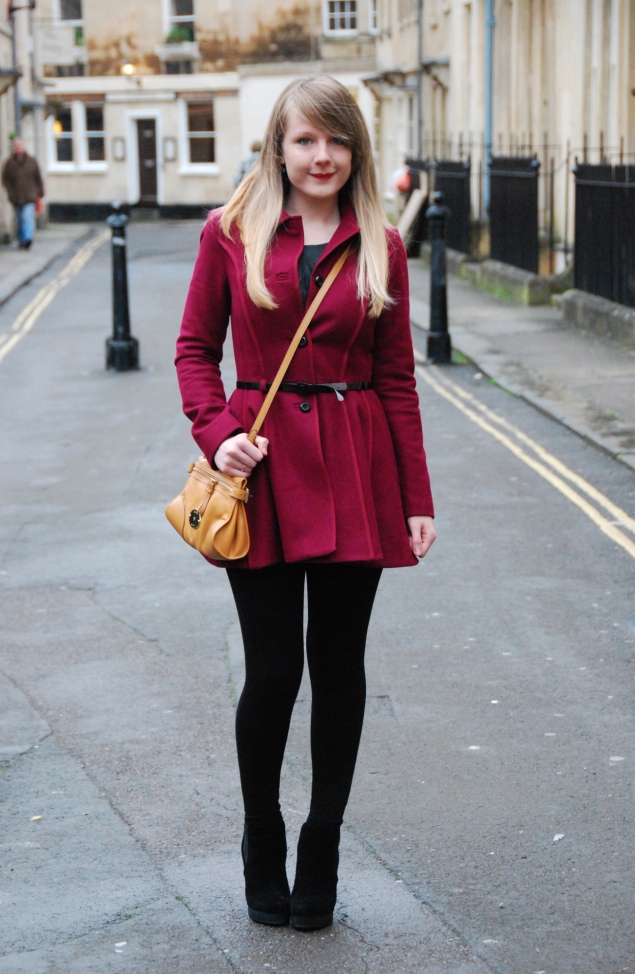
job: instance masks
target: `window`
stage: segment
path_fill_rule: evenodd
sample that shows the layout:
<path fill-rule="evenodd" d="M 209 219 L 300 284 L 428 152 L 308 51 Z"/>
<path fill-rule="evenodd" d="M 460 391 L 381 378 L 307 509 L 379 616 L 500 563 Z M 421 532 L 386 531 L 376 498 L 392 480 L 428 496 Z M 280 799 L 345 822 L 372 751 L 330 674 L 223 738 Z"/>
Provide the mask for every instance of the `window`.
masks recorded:
<path fill-rule="evenodd" d="M 51 111 L 47 127 L 49 143 L 49 164 L 51 171 L 71 173 L 76 172 L 106 172 L 105 107 L 103 101 L 85 102 L 79 98 L 67 103 L 49 103 Z"/>
<path fill-rule="evenodd" d="M 87 104 L 85 107 L 85 124 L 86 150 L 85 157 L 88 162 L 96 162 L 105 161 L 104 107 L 100 104 Z"/>
<path fill-rule="evenodd" d="M 326 0 L 325 6 L 326 20 L 325 31 L 333 33 L 357 31 L 357 0 Z"/>
<path fill-rule="evenodd" d="M 178 42 L 189 42 L 194 41 L 195 37 L 194 4 L 194 0 L 169 0 L 168 34 L 167 41 Z"/>
<path fill-rule="evenodd" d="M 215 163 L 214 104 L 188 104 L 188 126 L 189 162 L 193 164 L 202 163 Z"/>
<path fill-rule="evenodd" d="M 82 0 L 58 0 L 58 21 L 75 27 L 75 47 L 82 47 L 84 44 L 83 17 Z"/>
<path fill-rule="evenodd" d="M 166 74 L 193 74 L 193 62 L 190 60 L 178 60 L 176 61 L 164 61 L 164 70 Z"/>
<path fill-rule="evenodd" d="M 83 21 L 82 0 L 59 0 L 59 19 L 63 21 Z"/>
<path fill-rule="evenodd" d="M 55 65 L 55 73 L 57 77 L 64 77 L 85 76 L 85 66 L 82 62 L 78 64 L 68 65 Z"/>
<path fill-rule="evenodd" d="M 369 29 L 371 33 L 377 33 L 379 30 L 379 0 L 369 0 Z"/>
<path fill-rule="evenodd" d="M 55 146 L 55 161 L 63 163 L 69 162 L 73 162 L 73 135 L 72 112 L 70 104 L 56 106 L 52 128 Z"/>

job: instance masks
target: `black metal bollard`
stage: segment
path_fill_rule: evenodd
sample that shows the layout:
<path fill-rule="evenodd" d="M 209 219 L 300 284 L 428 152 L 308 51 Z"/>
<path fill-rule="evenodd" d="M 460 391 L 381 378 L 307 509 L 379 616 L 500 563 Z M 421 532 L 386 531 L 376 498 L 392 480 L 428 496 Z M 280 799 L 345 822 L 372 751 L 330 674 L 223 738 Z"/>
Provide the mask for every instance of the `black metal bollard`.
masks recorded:
<path fill-rule="evenodd" d="M 115 203 L 113 207 L 114 212 L 106 221 L 112 231 L 113 334 L 112 338 L 106 339 L 106 368 L 110 370 L 125 371 L 139 369 L 139 344 L 137 339 L 131 336 L 130 331 L 129 303 L 128 298 L 127 269 L 126 226 L 129 218 L 119 211 L 119 205 Z"/>
<path fill-rule="evenodd" d="M 430 228 L 431 248 L 430 305 L 430 324 L 427 345 L 427 357 L 429 362 L 438 364 L 451 363 L 451 340 L 448 330 L 445 226 L 450 211 L 443 204 L 443 193 L 435 192 L 432 197 L 434 203 L 428 209 L 426 213 Z"/>

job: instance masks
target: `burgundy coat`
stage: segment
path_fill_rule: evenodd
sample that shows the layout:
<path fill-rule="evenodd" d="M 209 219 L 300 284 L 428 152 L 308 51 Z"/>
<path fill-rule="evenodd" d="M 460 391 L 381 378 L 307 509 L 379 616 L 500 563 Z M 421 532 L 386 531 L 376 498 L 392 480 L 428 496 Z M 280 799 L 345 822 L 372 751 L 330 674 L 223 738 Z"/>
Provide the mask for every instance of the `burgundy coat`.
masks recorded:
<path fill-rule="evenodd" d="M 252 472 L 247 510 L 251 541 L 248 557 L 234 564 L 256 569 L 282 561 L 354 562 L 383 567 L 409 566 L 418 562 L 410 550 L 406 517 L 433 514 L 414 373 L 406 254 L 397 230 L 388 230 L 390 262 L 389 291 L 395 302 L 377 318 L 370 317 L 356 294 L 356 252 L 352 252 L 309 326 L 307 344 L 297 350 L 285 379 L 290 382 L 373 382 L 370 390 L 345 392 L 343 402 L 330 392 L 305 396 L 279 391 L 260 432 L 269 439 L 269 454 Z M 278 306 L 274 311 L 257 307 L 247 295 L 244 249 L 237 235 L 229 240 L 220 229 L 218 212 L 212 213 L 204 228 L 177 344 L 176 364 L 184 411 L 191 420 L 193 438 L 210 463 L 223 440 L 250 427 L 265 397 L 260 390 L 233 390 L 227 401 L 219 367 L 230 318 L 238 380 L 264 383 L 272 381 L 303 315 L 297 266 L 304 246 L 302 218 L 282 213 L 265 269 L 265 281 Z M 343 209 L 341 223 L 315 266 L 306 308 L 344 247 L 360 233 L 351 205 Z"/>

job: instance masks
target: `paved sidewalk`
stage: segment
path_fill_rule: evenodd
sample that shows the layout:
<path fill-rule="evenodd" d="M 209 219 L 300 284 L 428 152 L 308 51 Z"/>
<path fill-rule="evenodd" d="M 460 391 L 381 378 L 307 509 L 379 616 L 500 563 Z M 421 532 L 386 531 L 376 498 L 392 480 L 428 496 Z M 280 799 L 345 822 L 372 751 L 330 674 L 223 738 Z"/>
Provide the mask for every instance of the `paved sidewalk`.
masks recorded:
<path fill-rule="evenodd" d="M 487 375 L 504 388 L 520 397 L 635 470 L 635 351 L 614 342 L 567 327 L 557 307 L 527 307 L 510 303 L 478 290 L 452 275 L 448 275 L 448 300 L 451 338 L 454 350 L 471 360 Z M 410 260 L 411 314 L 414 325 L 426 331 L 429 319 L 429 271 L 420 260 Z"/>
<path fill-rule="evenodd" d="M 103 228 L 101 224 L 78 223 L 66 224 L 51 223 L 41 230 L 36 231 L 32 246 L 28 251 L 19 249 L 15 243 L 0 246 L 0 307 L 23 286 L 43 271 L 57 258 L 85 238 Z"/>

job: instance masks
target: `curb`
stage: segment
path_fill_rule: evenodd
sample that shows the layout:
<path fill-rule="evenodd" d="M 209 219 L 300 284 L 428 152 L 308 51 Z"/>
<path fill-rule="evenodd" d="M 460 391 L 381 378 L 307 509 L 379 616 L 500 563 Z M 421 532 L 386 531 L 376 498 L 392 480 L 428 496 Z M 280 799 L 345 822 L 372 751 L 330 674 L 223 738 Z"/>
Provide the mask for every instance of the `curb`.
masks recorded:
<path fill-rule="evenodd" d="M 452 339 L 453 350 L 478 369 L 482 374 L 496 383 L 500 388 L 520 399 L 539 412 L 601 451 L 630 470 L 635 472 L 635 450 L 631 453 L 615 449 L 607 439 L 598 435 L 564 415 L 557 413 L 548 401 L 528 393 L 519 386 L 502 376 L 498 371 L 483 364 L 483 360 L 478 354 L 467 352 L 461 345 L 461 337 L 456 342 L 450 322 L 450 332 Z M 411 325 L 427 335 L 429 329 L 411 316 Z M 459 334 L 466 331 L 459 326 L 456 330 Z"/>
<path fill-rule="evenodd" d="M 29 284 L 50 267 L 55 261 L 64 256 L 77 246 L 82 244 L 93 237 L 98 232 L 96 226 L 92 226 L 87 232 L 68 241 L 58 250 L 35 268 L 23 278 L 10 290 L 5 293 L 0 293 L 0 309 L 17 294 L 21 289 Z"/>

